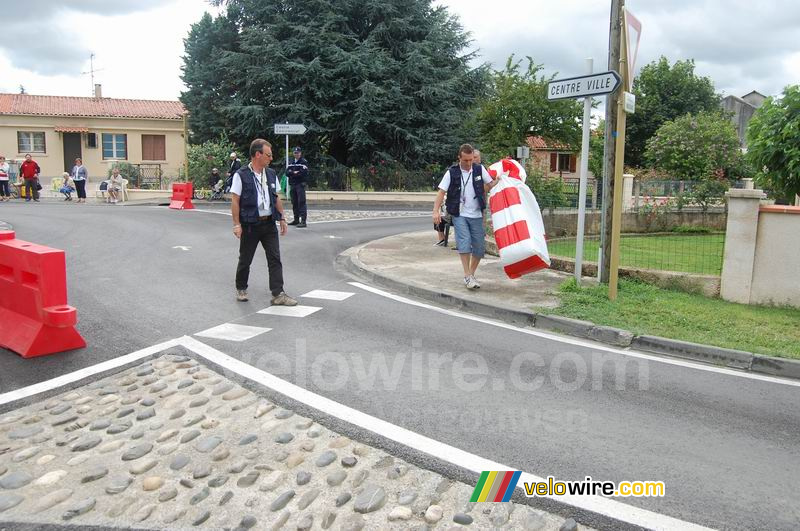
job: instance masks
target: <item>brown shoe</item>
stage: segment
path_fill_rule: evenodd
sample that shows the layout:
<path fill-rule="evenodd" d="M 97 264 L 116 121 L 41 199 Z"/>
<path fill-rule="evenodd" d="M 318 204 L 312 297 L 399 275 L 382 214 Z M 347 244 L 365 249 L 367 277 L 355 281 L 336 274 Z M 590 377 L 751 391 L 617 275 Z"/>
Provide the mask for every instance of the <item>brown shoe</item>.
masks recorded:
<path fill-rule="evenodd" d="M 271 303 L 272 305 L 295 306 L 298 304 L 298 301 L 288 296 L 285 292 L 281 292 L 280 294 L 272 298 Z"/>

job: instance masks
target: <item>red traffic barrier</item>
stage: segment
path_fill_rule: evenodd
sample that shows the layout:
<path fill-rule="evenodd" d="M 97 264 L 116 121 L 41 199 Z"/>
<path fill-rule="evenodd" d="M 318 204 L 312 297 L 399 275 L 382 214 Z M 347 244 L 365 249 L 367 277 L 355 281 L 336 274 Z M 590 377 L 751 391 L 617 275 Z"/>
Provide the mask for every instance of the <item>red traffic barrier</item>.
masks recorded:
<path fill-rule="evenodd" d="M 195 207 L 192 202 L 193 190 L 193 184 L 190 182 L 183 183 L 172 183 L 172 196 L 169 208 L 174 209 L 194 209 Z"/>
<path fill-rule="evenodd" d="M 0 231 L 0 345 L 19 354 L 24 358 L 39 356 L 85 347 L 86 343 L 76 329 L 77 309 L 67 304 L 65 251 L 43 246 L 16 239 L 14 231 Z"/>

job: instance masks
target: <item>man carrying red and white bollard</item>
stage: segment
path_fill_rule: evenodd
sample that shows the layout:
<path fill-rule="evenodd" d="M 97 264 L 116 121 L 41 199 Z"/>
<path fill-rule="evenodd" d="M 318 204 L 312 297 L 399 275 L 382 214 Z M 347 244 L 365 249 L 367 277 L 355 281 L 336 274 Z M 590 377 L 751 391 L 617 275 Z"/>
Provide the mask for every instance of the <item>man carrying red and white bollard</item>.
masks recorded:
<path fill-rule="evenodd" d="M 476 270 L 485 253 L 484 213 L 486 206 L 486 193 L 499 183 L 498 179 L 494 181 L 484 166 L 474 163 L 474 148 L 469 144 L 462 144 L 458 154 L 459 164 L 451 166 L 441 180 L 433 211 L 433 219 L 436 224 L 441 222 L 440 207 L 447 193 L 446 212 L 452 216 L 452 224 L 455 230 L 456 242 L 464 273 L 464 284 L 469 289 L 479 289 L 480 285 L 475 277 Z"/>

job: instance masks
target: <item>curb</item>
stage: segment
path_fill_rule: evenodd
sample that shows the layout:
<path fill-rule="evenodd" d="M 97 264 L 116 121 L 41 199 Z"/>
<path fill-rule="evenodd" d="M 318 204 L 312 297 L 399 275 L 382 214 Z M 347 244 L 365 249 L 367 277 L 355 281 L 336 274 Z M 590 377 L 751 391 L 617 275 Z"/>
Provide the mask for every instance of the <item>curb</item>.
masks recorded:
<path fill-rule="evenodd" d="M 406 283 L 375 272 L 362 263 L 358 257 L 358 252 L 370 242 L 345 250 L 337 257 L 336 264 L 343 270 L 361 279 L 379 284 L 392 290 L 469 312 L 522 326 L 529 326 L 598 342 L 620 348 L 632 348 L 654 354 L 691 360 L 751 372 L 792 379 L 800 379 L 800 361 L 759 355 L 748 352 L 647 335 L 638 336 L 627 330 L 598 325 L 590 322 L 554 315 L 504 308 L 492 304 L 468 300 L 447 292 L 439 292 Z"/>

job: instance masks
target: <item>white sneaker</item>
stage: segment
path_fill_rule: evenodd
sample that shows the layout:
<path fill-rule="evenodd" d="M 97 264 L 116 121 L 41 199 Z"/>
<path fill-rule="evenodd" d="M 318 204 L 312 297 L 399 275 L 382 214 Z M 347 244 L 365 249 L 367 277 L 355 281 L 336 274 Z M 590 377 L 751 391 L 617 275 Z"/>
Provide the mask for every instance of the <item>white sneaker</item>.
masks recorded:
<path fill-rule="evenodd" d="M 465 278 L 465 284 L 468 289 L 477 289 L 479 286 L 475 280 L 474 277 L 470 276 Z"/>
<path fill-rule="evenodd" d="M 471 278 L 473 286 L 473 289 L 478 289 L 482 286 L 480 284 L 474 276 L 474 274 Z"/>

